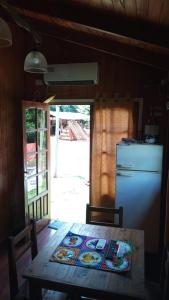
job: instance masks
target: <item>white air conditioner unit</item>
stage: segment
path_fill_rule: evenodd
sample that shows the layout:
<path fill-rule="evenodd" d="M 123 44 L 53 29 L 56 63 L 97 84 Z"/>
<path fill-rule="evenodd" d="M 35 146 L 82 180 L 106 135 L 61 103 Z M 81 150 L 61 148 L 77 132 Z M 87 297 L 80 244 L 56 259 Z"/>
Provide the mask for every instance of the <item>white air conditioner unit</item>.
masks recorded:
<path fill-rule="evenodd" d="M 97 84 L 98 82 L 98 63 L 94 62 L 90 63 L 78 63 L 64 64 L 60 64 L 48 65 L 48 73 L 44 73 L 44 81 L 46 85 L 82 85 Z"/>

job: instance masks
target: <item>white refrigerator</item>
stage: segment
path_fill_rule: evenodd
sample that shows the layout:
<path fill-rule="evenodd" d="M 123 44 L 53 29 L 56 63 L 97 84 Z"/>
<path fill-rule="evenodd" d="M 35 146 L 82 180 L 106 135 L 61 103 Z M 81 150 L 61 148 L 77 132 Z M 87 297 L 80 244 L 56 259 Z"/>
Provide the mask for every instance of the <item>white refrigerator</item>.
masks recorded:
<path fill-rule="evenodd" d="M 163 145 L 139 144 L 127 144 L 121 143 L 116 146 L 116 182 L 115 205 L 116 207 L 123 206 L 124 211 L 123 218 L 123 228 L 143 229 L 145 233 L 145 251 L 152 253 L 158 253 L 159 239 L 160 217 L 161 178 L 162 168 L 163 149 Z"/>

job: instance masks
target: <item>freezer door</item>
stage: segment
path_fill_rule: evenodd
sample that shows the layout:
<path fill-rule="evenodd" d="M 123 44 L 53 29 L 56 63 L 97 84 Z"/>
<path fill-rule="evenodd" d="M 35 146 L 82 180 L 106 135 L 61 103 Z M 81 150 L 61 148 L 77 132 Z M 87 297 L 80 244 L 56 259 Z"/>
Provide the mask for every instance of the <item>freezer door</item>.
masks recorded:
<path fill-rule="evenodd" d="M 116 168 L 119 169 L 139 170 L 144 171 L 156 171 L 161 172 L 162 168 L 162 158 L 163 146 L 161 145 L 138 144 L 137 144 L 120 144 L 116 146 Z"/>
<path fill-rule="evenodd" d="M 159 235 L 160 211 L 160 197 L 161 181 L 161 177 L 160 173 L 150 172 L 126 171 L 120 170 L 122 171 L 117 171 L 116 178 L 116 197 L 115 199 L 116 207 L 123 206 L 124 211 L 123 216 L 123 227 L 137 229 L 143 229 L 145 232 L 145 250 L 149 252 L 155 253 L 158 251 Z"/>

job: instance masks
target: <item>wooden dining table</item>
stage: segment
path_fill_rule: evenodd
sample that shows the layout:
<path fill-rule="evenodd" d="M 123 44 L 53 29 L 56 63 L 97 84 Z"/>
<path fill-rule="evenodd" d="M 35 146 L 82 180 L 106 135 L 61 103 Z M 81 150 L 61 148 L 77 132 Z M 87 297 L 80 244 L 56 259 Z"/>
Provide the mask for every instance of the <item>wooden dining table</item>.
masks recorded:
<path fill-rule="evenodd" d="M 30 293 L 30 300 L 41 300 L 42 288 L 53 290 L 63 291 L 75 296 L 77 298 L 81 295 L 97 299 L 118 299 L 118 297 L 124 297 L 124 299 L 146 299 L 145 293 L 144 270 L 144 231 L 124 228 L 119 228 L 86 224 L 64 223 L 63 224 L 50 239 L 35 258 L 30 265 L 24 272 L 23 277 L 29 281 Z M 60 263 L 50 261 L 52 255 L 56 248 L 61 242 L 69 231 L 75 234 L 83 235 L 91 237 L 113 240 L 129 240 L 134 246 L 132 257 L 131 269 L 128 271 L 123 273 L 111 272 L 107 271 Z"/>

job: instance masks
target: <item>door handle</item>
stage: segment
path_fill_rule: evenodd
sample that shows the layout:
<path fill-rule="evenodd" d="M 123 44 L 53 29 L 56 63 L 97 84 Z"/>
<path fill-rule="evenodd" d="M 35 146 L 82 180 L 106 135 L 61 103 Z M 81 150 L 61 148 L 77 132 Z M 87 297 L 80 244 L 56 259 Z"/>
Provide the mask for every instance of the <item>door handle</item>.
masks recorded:
<path fill-rule="evenodd" d="M 133 165 L 127 165 L 117 164 L 117 168 L 128 169 L 134 168 L 133 167 Z"/>
<path fill-rule="evenodd" d="M 127 173 L 117 172 L 116 174 L 117 176 L 128 177 L 133 177 L 135 175 Z"/>

